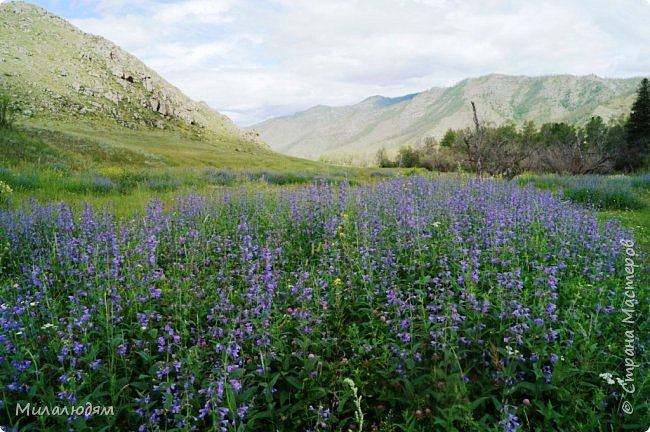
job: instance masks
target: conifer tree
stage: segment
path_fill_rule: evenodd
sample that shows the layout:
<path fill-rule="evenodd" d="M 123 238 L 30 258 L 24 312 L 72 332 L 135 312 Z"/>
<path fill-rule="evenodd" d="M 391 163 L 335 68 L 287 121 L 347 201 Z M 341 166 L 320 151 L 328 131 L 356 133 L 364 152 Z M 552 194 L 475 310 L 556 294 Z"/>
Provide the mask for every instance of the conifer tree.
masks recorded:
<path fill-rule="evenodd" d="M 637 94 L 637 98 L 633 104 L 629 118 L 626 124 L 626 147 L 622 153 L 618 168 L 626 170 L 633 170 L 643 166 L 650 150 L 650 84 L 648 79 L 644 78 L 641 82 Z"/>

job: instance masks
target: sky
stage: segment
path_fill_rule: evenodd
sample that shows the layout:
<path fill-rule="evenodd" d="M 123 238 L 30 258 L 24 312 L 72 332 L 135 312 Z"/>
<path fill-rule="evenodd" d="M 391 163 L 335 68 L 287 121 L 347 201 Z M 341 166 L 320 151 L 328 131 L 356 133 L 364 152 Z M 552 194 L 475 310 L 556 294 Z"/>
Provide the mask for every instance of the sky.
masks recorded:
<path fill-rule="evenodd" d="M 193 99 L 203 101 L 244 127 L 269 118 L 292 114 L 316 105 L 350 105 L 374 95 L 394 97 L 422 91 L 434 87 L 448 87 L 464 79 L 494 73 L 535 76 L 554 74 L 597 75 L 610 78 L 648 76 L 650 70 L 650 0 L 277 0 L 29 0 L 67 19 L 84 31 L 103 36 L 136 56 Z"/>

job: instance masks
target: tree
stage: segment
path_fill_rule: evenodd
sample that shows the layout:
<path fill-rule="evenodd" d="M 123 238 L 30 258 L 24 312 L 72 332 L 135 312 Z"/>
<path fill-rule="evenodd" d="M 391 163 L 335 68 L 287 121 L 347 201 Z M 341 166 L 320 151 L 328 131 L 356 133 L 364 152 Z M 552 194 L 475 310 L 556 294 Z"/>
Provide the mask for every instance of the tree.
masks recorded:
<path fill-rule="evenodd" d="M 400 147 L 398 155 L 397 166 L 405 168 L 410 168 L 419 166 L 420 158 L 418 151 L 414 149 L 410 146 Z"/>
<path fill-rule="evenodd" d="M 650 149 L 650 84 L 648 79 L 644 78 L 640 84 L 637 93 L 637 98 L 633 104 L 629 118 L 626 124 L 626 147 L 621 159 L 618 161 L 617 168 L 623 169 L 628 171 L 642 167 Z"/>
<path fill-rule="evenodd" d="M 581 169 L 582 173 L 588 174 L 595 173 L 603 174 L 611 171 L 612 163 L 617 158 L 618 148 L 612 145 L 614 142 L 610 136 L 610 129 L 604 122 L 600 116 L 592 116 L 581 132 L 584 145 L 584 149 Z"/>
<path fill-rule="evenodd" d="M 465 150 L 468 157 L 468 162 L 475 171 L 477 175 L 481 175 L 482 169 L 481 165 L 483 153 L 482 140 L 482 130 L 478 118 L 475 105 L 473 101 L 471 101 L 471 105 L 473 114 L 473 119 L 475 128 L 473 133 L 468 129 L 464 134 L 463 139 L 465 146 Z"/>
<path fill-rule="evenodd" d="M 394 167 L 394 163 L 392 162 L 388 156 L 386 149 L 382 147 L 382 148 L 377 151 L 376 158 L 375 156 L 377 166 L 381 168 L 387 168 Z"/>
<path fill-rule="evenodd" d="M 539 168 L 548 171 L 559 173 L 571 173 L 575 174 L 580 173 L 580 168 L 582 165 L 582 151 L 583 141 L 580 135 L 574 126 L 563 122 L 558 123 L 546 123 L 541 126 L 539 134 L 540 143 L 537 148 Z"/>
<path fill-rule="evenodd" d="M 453 147 L 456 141 L 457 137 L 457 133 L 453 130 L 450 127 L 445 133 L 440 143 L 441 146 L 449 148 Z"/>
<path fill-rule="evenodd" d="M 13 123 L 13 110 L 12 101 L 9 95 L 5 93 L 0 91 L 0 128 L 4 128 L 7 129 L 12 127 Z"/>

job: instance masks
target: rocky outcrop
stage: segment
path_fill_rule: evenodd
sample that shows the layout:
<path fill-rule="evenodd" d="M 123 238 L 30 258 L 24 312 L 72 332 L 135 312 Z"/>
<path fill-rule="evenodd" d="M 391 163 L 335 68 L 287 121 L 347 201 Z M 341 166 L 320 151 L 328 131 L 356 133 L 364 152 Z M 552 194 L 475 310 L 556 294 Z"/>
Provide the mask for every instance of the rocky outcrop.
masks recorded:
<path fill-rule="evenodd" d="M 38 7 L 26 3 L 13 2 L 0 4 L 0 77 L 8 77 L 7 85 L 21 90 L 20 107 L 33 107 L 31 116 L 46 112 L 56 115 L 70 114 L 76 117 L 93 117 L 103 115 L 128 128 L 148 127 L 153 128 L 196 127 L 208 130 L 223 136 L 231 136 L 245 139 L 248 135 L 236 127 L 231 120 L 215 111 L 204 103 L 193 101 L 136 58 L 104 38 L 84 33 L 65 21 Z"/>

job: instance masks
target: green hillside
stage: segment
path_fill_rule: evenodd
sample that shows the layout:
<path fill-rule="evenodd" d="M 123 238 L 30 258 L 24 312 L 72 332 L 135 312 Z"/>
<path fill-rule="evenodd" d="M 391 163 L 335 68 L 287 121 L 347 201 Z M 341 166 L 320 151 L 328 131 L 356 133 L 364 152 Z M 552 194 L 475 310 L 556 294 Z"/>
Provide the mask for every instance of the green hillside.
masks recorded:
<path fill-rule="evenodd" d="M 115 165 L 138 168 L 191 167 L 299 169 L 315 169 L 321 166 L 308 161 L 282 156 L 272 151 L 253 133 L 240 130 L 230 119 L 213 110 L 205 103 L 193 101 L 133 56 L 103 38 L 82 32 L 64 20 L 38 7 L 22 2 L 0 3 L 0 90 L 10 96 L 16 112 L 15 132 L 0 131 L 0 164 L 5 167 L 45 166 L 74 170 L 86 170 Z"/>
<path fill-rule="evenodd" d="M 291 116 L 271 119 L 251 127 L 250 130 L 259 132 L 262 139 L 275 150 L 291 155 L 316 159 L 320 157 L 332 160 L 345 156 L 361 163 L 372 161 L 377 150 L 383 148 L 393 154 L 402 145 L 413 145 L 430 136 L 440 139 L 448 128 L 457 129 L 472 125 L 471 101 L 475 102 L 480 120 L 498 125 L 508 121 L 514 121 L 519 124 L 531 120 L 540 125 L 546 122 L 564 121 L 574 123 L 584 122 L 596 114 L 607 120 L 628 113 L 640 78 L 610 79 L 590 75 L 581 77 L 568 75 L 533 77 L 493 74 L 487 76 L 464 80 L 449 88 L 435 88 L 403 98 L 392 99 L 393 103 L 373 103 L 383 98 L 371 98 L 352 106 L 336 107 L 318 106 Z"/>

